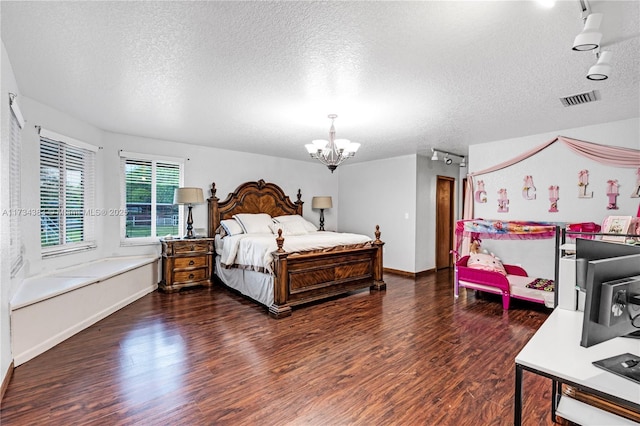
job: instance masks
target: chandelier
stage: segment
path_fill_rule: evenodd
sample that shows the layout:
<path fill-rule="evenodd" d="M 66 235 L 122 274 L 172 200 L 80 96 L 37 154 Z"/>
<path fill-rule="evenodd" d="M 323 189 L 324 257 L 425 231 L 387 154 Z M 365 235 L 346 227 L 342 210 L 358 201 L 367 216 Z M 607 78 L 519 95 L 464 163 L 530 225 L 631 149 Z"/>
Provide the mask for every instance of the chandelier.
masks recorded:
<path fill-rule="evenodd" d="M 311 144 L 306 144 L 305 146 L 311 157 L 318 160 L 323 164 L 327 166 L 332 173 L 343 162 L 347 159 L 354 156 L 361 144 L 352 142 L 346 139 L 335 139 L 335 130 L 333 122 L 337 118 L 337 114 L 331 114 L 327 117 L 332 120 L 329 135 L 329 141 L 325 140 L 313 140 Z"/>

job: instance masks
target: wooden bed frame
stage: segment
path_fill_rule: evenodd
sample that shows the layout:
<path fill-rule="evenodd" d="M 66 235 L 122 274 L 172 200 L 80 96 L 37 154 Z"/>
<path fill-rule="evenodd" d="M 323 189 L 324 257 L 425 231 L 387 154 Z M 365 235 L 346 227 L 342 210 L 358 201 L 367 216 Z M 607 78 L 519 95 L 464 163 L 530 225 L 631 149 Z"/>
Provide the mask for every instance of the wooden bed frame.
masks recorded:
<path fill-rule="evenodd" d="M 268 308 L 270 315 L 278 319 L 291 315 L 292 306 L 298 305 L 328 298 L 354 290 L 368 287 L 372 290 L 383 290 L 387 287 L 383 279 L 383 243 L 380 239 L 380 228 L 376 225 L 375 240 L 363 247 L 348 247 L 325 252 L 315 251 L 292 253 L 285 252 L 282 247 L 284 240 L 280 231 L 277 240 L 278 250 L 273 253 L 274 261 L 274 304 Z M 208 200 L 208 237 L 214 237 L 221 220 L 232 218 L 233 214 L 246 213 L 267 213 L 273 217 L 296 214 L 302 215 L 301 190 L 297 194 L 297 200 L 293 203 L 278 185 L 260 180 L 243 183 L 221 203 L 216 196 L 215 182 L 211 186 L 211 196 Z"/>

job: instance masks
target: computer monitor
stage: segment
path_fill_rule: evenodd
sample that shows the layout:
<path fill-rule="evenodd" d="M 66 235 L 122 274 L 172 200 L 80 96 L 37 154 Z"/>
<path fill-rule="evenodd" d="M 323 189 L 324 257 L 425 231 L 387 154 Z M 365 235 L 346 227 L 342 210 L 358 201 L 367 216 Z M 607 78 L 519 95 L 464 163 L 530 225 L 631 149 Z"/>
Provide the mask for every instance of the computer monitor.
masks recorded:
<path fill-rule="evenodd" d="M 586 290 L 586 283 L 587 263 L 592 260 L 596 260 L 635 254 L 640 254 L 640 245 L 630 245 L 589 239 L 577 238 L 576 241 L 576 284 L 582 291 Z"/>
<path fill-rule="evenodd" d="M 611 257 L 605 259 L 589 260 L 586 264 L 586 298 L 582 331 L 581 346 L 588 347 L 616 337 L 623 336 L 639 330 L 640 324 L 640 254 Z"/>

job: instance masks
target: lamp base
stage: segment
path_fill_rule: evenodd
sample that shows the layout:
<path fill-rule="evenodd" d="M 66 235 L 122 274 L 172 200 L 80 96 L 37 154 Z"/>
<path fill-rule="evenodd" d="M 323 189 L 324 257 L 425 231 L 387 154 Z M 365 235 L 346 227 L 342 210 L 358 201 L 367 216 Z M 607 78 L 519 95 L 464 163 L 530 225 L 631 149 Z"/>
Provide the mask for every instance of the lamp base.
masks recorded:
<path fill-rule="evenodd" d="M 192 209 L 192 205 L 189 204 L 188 207 L 187 231 L 186 235 L 182 238 L 185 239 L 192 239 L 197 237 L 193 234 L 193 226 Z"/>
<path fill-rule="evenodd" d="M 324 209 L 320 209 L 320 224 L 319 229 L 320 231 L 324 231 L 324 215 L 323 213 Z"/>

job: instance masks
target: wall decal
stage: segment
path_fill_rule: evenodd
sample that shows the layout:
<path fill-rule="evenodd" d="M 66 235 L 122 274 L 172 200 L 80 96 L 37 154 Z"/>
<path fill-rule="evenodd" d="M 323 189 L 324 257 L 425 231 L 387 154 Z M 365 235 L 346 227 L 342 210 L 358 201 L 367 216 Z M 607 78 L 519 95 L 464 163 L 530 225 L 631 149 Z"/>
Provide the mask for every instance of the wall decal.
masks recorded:
<path fill-rule="evenodd" d="M 536 189 L 533 183 L 533 181 L 532 176 L 528 175 L 524 177 L 524 183 L 523 190 L 522 194 L 524 199 L 529 200 L 534 200 L 536 199 L 536 195 L 535 193 Z"/>
<path fill-rule="evenodd" d="M 638 168 L 636 172 L 636 183 L 634 188 L 634 192 L 632 193 L 631 198 L 640 198 L 640 168 Z"/>
<path fill-rule="evenodd" d="M 578 173 L 578 178 L 579 182 L 578 184 L 579 188 L 579 192 L 578 197 L 581 198 L 593 198 L 593 192 L 587 193 L 587 187 L 589 184 L 588 179 L 589 181 L 589 174 L 588 170 L 584 169 Z"/>
<path fill-rule="evenodd" d="M 507 190 L 505 188 L 501 188 L 498 192 L 498 212 L 508 212 L 509 210 L 508 206 L 509 202 L 507 194 Z"/>
<path fill-rule="evenodd" d="M 475 192 L 475 201 L 479 203 L 486 203 L 487 201 L 487 197 L 485 189 L 483 180 L 479 180 L 477 183 L 477 188 L 478 188 Z"/>
<path fill-rule="evenodd" d="M 607 206 L 607 210 L 618 210 L 617 202 L 617 198 L 619 194 L 618 188 L 619 186 L 617 179 L 607 180 L 607 195 L 609 199 L 609 202 Z"/>
<path fill-rule="evenodd" d="M 557 206 L 557 202 L 559 198 L 559 186 L 555 185 L 553 185 L 549 187 L 549 199 L 551 203 L 550 207 L 548 211 L 551 212 L 558 212 Z"/>

